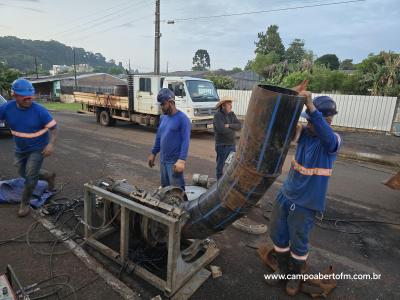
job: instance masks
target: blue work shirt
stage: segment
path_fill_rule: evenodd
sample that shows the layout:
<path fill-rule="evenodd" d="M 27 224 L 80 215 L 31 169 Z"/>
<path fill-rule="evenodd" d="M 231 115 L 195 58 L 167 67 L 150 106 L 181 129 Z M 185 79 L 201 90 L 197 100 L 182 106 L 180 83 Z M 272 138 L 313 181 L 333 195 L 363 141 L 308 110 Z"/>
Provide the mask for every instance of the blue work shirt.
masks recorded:
<path fill-rule="evenodd" d="M 173 115 L 162 115 L 156 137 L 155 143 L 152 149 L 152 153 L 155 155 L 160 151 L 160 161 L 164 163 L 175 163 L 179 159 L 186 160 L 188 153 L 191 128 L 191 123 L 187 116 L 182 111 L 178 111 Z"/>
<path fill-rule="evenodd" d="M 295 156 L 290 170 L 288 176 L 283 185 L 281 191 L 283 195 L 298 205 L 320 212 L 325 211 L 325 201 L 328 183 L 337 154 L 341 144 L 341 139 L 339 135 L 333 131 L 322 115 L 320 111 L 314 111 L 310 116 L 309 120 L 313 125 L 317 135 L 312 135 L 306 127 L 303 127 L 298 142 Z"/>
<path fill-rule="evenodd" d="M 21 153 L 43 150 L 49 142 L 49 134 L 48 130 L 56 127 L 56 122 L 46 108 L 34 102 L 32 104 L 29 108 L 19 108 L 15 100 L 12 100 L 1 106 L 0 107 L 0 120 L 5 120 L 10 128 L 15 140 L 16 148 L 16 152 Z"/>

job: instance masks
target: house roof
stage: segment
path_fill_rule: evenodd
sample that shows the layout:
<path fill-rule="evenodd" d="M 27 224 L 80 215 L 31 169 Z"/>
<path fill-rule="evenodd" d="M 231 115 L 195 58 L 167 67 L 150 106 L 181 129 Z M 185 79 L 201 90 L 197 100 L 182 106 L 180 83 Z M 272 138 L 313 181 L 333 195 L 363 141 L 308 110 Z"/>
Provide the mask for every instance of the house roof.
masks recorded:
<path fill-rule="evenodd" d="M 27 79 L 33 84 L 37 83 L 50 82 L 65 80 L 74 80 L 75 77 L 69 74 L 60 74 L 62 75 L 47 76 L 43 76 L 38 78 L 32 77 L 24 77 Z M 101 75 L 106 76 L 110 78 L 112 78 L 116 80 L 121 80 L 121 79 L 115 76 L 105 73 L 88 73 L 86 74 L 80 74 L 76 76 L 77 80 L 82 79 L 93 77 Z"/>

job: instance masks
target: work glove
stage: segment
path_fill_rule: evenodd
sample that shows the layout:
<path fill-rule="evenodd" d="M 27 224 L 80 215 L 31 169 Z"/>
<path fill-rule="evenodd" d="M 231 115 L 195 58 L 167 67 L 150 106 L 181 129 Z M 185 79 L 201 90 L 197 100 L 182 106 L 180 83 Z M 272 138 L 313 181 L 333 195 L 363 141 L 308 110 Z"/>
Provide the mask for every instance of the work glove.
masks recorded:
<path fill-rule="evenodd" d="M 157 157 L 153 154 L 150 154 L 148 157 L 148 164 L 150 168 L 154 167 L 155 163 L 155 158 Z"/>
<path fill-rule="evenodd" d="M 174 172 L 177 173 L 182 173 L 184 171 L 185 167 L 185 161 L 180 159 L 178 159 L 176 163 L 174 165 Z"/>
<path fill-rule="evenodd" d="M 290 88 L 293 90 L 299 93 L 303 91 L 306 91 L 307 89 L 307 87 L 309 82 L 306 78 L 306 80 L 302 81 L 302 83 L 301 83 L 297 86 Z"/>

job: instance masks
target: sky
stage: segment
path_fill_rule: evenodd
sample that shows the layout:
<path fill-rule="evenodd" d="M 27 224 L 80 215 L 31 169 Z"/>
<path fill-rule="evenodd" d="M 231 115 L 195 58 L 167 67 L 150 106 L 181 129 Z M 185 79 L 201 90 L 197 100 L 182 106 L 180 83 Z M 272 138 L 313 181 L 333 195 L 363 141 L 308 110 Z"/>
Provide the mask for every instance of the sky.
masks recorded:
<path fill-rule="evenodd" d="M 278 25 L 281 38 L 286 48 L 296 37 L 304 40 L 306 49 L 313 51 L 316 56 L 334 53 L 341 59 L 353 59 L 356 64 L 372 53 L 378 53 L 382 50 L 400 52 L 400 0 L 368 0 L 342 4 L 300 8 L 306 6 L 320 5 L 341 2 L 346 0 L 232 0 L 228 1 L 212 0 L 161 0 L 161 71 L 165 72 L 168 64 L 169 71 L 190 70 L 192 66 L 192 59 L 197 49 L 207 49 L 211 59 L 211 69 L 231 69 L 235 67 L 244 67 L 249 59 L 255 58 L 254 50 L 258 32 L 265 32 L 268 26 L 274 24 Z M 70 46 L 83 48 L 88 51 L 103 53 L 107 60 L 113 59 L 127 67 L 130 59 L 132 68 L 145 72 L 153 71 L 154 49 L 154 22 L 155 0 L 0 0 L 0 36 L 10 35 L 33 40 L 55 40 Z M 261 11 L 268 12 L 222 17 L 210 17 L 216 16 Z M 175 24 L 167 24 L 166 20 L 175 20 Z M 190 20 L 181 19 L 194 18 Z"/>

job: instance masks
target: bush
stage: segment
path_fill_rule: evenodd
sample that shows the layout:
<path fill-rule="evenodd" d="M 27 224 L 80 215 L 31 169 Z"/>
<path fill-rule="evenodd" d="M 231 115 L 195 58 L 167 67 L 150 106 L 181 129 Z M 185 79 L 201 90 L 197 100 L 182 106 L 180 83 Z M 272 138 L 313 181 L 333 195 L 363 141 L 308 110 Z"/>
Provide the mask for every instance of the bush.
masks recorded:
<path fill-rule="evenodd" d="M 206 79 L 212 81 L 217 89 L 233 89 L 234 85 L 234 80 L 231 78 L 227 76 L 218 75 L 211 73 L 206 76 Z"/>

